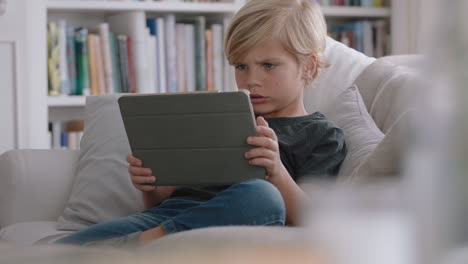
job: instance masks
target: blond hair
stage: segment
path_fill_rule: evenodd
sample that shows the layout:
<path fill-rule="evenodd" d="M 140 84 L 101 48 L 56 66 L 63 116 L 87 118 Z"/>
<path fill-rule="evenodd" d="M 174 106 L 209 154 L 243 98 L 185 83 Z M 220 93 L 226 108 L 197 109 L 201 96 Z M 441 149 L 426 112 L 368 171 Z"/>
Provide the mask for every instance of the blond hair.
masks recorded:
<path fill-rule="evenodd" d="M 310 55 L 316 56 L 317 61 L 312 80 L 316 78 L 321 70 L 329 65 L 323 54 L 327 32 L 325 20 L 321 10 L 317 3 L 313 0 L 250 0 L 237 12 L 229 26 L 225 39 L 225 53 L 228 60 L 231 65 L 235 64 L 247 51 L 254 46 L 270 39 L 279 39 L 286 50 L 295 57 L 296 61 L 301 65 L 310 65 Z"/>

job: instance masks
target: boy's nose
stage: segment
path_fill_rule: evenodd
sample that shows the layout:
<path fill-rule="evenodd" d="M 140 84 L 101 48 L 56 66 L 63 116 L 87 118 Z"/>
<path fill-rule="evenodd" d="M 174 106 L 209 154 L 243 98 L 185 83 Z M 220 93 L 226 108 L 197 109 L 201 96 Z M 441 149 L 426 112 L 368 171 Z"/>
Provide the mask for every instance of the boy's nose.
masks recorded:
<path fill-rule="evenodd" d="M 259 77 L 258 75 L 254 73 L 250 73 L 248 76 L 246 84 L 248 89 L 249 89 L 251 93 L 253 88 L 261 86 L 261 82 Z"/>

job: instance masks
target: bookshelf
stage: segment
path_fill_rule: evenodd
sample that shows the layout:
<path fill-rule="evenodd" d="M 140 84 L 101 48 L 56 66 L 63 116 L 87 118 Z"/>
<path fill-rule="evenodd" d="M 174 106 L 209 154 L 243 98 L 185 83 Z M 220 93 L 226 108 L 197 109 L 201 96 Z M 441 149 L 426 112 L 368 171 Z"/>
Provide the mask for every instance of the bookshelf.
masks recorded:
<path fill-rule="evenodd" d="M 165 1 L 156 2 L 149 0 L 138 2 L 128 1 L 80 0 L 15 0 L 11 7 L 17 6 L 15 14 L 18 18 L 9 20 L 22 24 L 24 20 L 18 19 L 25 16 L 30 17 L 24 30 L 29 37 L 19 36 L 25 44 L 25 54 L 35 54 L 33 56 L 22 58 L 23 61 L 16 66 L 20 76 L 28 74 L 24 81 L 16 76 L 18 86 L 12 95 L 17 96 L 16 110 L 13 114 L 13 124 L 17 129 L 11 133 L 16 134 L 16 144 L 7 148 L 50 148 L 50 137 L 47 124 L 52 121 L 63 121 L 83 118 L 85 100 L 85 96 L 49 96 L 47 92 L 47 57 L 46 30 L 48 22 L 63 19 L 73 25 L 81 25 L 87 27 L 94 27 L 100 23 L 111 21 L 113 16 L 115 21 L 110 23 L 111 30 L 118 28 L 122 32 L 134 37 L 139 37 L 129 28 L 124 28 L 130 19 L 144 27 L 146 18 L 152 18 L 168 14 L 174 14 L 178 20 L 185 17 L 205 16 L 208 24 L 214 21 L 222 21 L 230 17 L 244 4 L 245 0 L 224 1 L 219 3 L 197 3 Z M 333 6 L 324 6 L 323 11 L 328 22 L 341 22 L 356 21 L 362 19 L 384 19 L 390 22 L 391 32 L 395 31 L 397 27 L 405 27 L 401 24 L 394 23 L 396 12 L 393 8 L 393 2 L 402 0 L 392 0 L 392 5 L 384 8 Z M 5 27 L 0 33 L 11 32 Z M 399 39 L 406 37 L 402 34 L 398 34 Z M 397 42 L 397 38 L 392 38 L 392 43 Z M 116 25 L 116 21 L 120 21 L 122 25 Z M 19 54 L 24 51 L 20 50 L 15 51 Z"/>

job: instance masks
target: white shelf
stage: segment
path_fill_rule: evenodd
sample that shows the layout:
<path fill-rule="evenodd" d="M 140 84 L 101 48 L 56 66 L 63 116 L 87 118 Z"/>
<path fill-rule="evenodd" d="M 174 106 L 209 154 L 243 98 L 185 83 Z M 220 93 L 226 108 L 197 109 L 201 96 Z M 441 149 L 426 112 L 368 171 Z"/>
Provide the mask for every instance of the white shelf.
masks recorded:
<path fill-rule="evenodd" d="M 387 18 L 391 16 L 391 12 L 390 8 L 378 8 L 358 7 L 354 7 L 332 6 L 322 6 L 322 11 L 326 17 L 333 17 L 356 18 Z"/>
<path fill-rule="evenodd" d="M 222 13 L 233 13 L 237 11 L 238 5 L 234 3 L 206 3 L 174 2 L 140 2 L 124 1 L 120 2 L 114 1 L 71 1 L 49 0 L 47 2 L 47 9 L 50 11 L 76 11 L 99 12 L 131 11 L 160 12 L 183 13 L 213 13 L 217 14 Z"/>
<path fill-rule="evenodd" d="M 85 106 L 85 96 L 48 96 L 47 101 L 48 106 L 51 107 L 81 107 Z"/>

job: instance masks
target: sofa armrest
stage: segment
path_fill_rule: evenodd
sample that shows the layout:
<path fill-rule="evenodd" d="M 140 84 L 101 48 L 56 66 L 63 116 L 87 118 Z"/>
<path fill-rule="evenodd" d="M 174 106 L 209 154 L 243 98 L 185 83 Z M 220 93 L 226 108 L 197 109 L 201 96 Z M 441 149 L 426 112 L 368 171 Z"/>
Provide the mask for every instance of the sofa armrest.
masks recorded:
<path fill-rule="evenodd" d="M 77 150 L 11 150 L 0 155 L 0 226 L 4 227 L 10 224 L 28 221 L 56 221 L 58 217 L 62 212 L 71 190 L 77 164 L 79 153 Z"/>

